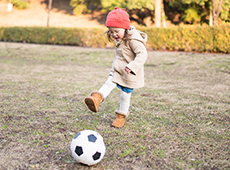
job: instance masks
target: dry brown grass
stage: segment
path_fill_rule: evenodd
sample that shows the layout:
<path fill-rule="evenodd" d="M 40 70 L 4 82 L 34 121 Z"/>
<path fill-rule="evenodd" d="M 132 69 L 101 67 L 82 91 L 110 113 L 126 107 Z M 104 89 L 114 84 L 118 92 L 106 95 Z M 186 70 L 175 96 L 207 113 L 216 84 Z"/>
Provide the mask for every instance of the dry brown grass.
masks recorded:
<path fill-rule="evenodd" d="M 83 101 L 90 92 L 99 88 L 107 78 L 115 52 L 110 49 L 95 49 L 59 46 L 25 44 L 7 43 L 0 42 L 0 49 L 0 142 L 0 169 L 96 169 L 120 169 L 207 169 L 229 169 L 229 145 L 230 137 L 229 130 L 230 120 L 229 116 L 230 110 L 230 55 L 175 52 L 165 52 L 149 51 L 149 57 L 145 67 L 146 79 L 145 87 L 134 91 L 132 95 L 131 112 L 123 129 L 117 129 L 110 126 L 115 117 L 114 111 L 119 105 L 119 90 L 115 89 L 101 105 L 99 112 L 95 114 L 88 111 Z M 70 142 L 76 133 L 85 129 L 91 129 L 99 132 L 104 138 L 107 150 L 104 158 L 100 163 L 92 167 L 87 167 L 77 163 L 72 158 L 70 152 Z"/>

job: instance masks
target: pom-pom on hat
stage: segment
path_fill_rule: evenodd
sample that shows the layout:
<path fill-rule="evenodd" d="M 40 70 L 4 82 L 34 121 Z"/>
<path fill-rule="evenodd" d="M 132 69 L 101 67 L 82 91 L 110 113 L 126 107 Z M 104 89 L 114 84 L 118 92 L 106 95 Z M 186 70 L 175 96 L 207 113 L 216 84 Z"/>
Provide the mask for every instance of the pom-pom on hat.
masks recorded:
<path fill-rule="evenodd" d="M 106 26 L 109 27 L 113 27 L 120 28 L 129 29 L 130 25 L 130 22 L 129 15 L 125 10 L 124 8 L 121 9 L 117 7 L 115 7 L 114 10 L 110 11 L 107 16 L 106 21 Z"/>

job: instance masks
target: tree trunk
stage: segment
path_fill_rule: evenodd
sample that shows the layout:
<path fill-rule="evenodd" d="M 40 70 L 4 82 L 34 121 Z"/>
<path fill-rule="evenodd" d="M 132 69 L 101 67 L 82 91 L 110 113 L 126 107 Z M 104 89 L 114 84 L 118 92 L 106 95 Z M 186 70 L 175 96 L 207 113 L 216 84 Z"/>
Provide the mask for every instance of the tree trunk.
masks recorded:
<path fill-rule="evenodd" d="M 49 25 L 50 12 L 52 7 L 52 0 L 49 0 L 48 12 L 47 21 L 47 28 Z"/>
<path fill-rule="evenodd" d="M 212 10 L 210 9 L 209 21 L 209 25 L 212 26 L 213 26 L 213 19 Z"/>
<path fill-rule="evenodd" d="M 219 1 L 217 11 L 216 10 L 216 1 L 214 0 L 212 0 L 213 12 L 213 25 L 217 25 L 218 18 L 220 13 L 223 0 L 221 0 Z"/>
<path fill-rule="evenodd" d="M 161 2 L 161 7 L 162 21 L 163 27 L 166 28 L 167 27 L 166 22 L 166 18 L 164 9 L 164 5 L 163 0 Z"/>
<path fill-rule="evenodd" d="M 155 26 L 157 27 L 161 27 L 161 0 L 155 0 Z"/>

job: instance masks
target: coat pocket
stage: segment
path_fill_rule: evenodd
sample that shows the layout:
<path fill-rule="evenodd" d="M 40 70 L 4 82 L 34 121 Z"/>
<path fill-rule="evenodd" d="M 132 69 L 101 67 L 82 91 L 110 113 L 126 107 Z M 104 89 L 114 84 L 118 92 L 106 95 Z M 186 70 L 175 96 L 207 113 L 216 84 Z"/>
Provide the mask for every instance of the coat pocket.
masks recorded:
<path fill-rule="evenodd" d="M 137 81 L 137 79 L 136 75 L 129 73 L 131 74 L 127 74 L 124 70 L 123 79 L 127 82 L 132 82 L 133 83 Z"/>
<path fill-rule="evenodd" d="M 125 70 L 125 65 L 126 67 L 127 63 L 125 60 L 119 59 L 117 58 L 114 64 L 114 71 L 118 73 L 120 75 L 120 79 L 123 79 L 124 82 L 131 83 L 135 83 L 137 80 L 136 75 L 129 73 L 131 74 L 127 74 Z"/>

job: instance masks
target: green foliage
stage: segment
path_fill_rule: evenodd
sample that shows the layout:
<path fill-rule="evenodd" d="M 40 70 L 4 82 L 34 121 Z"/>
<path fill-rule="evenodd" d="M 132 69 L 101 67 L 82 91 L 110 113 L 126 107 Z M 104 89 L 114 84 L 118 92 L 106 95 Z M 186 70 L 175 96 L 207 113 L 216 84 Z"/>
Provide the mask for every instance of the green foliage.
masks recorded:
<path fill-rule="evenodd" d="M 210 0 L 182 0 L 182 3 L 186 4 L 190 4 L 194 3 L 202 6 L 206 4 L 205 3 L 209 1 Z"/>
<path fill-rule="evenodd" d="M 222 9 L 221 11 L 220 18 L 229 22 L 230 22 L 230 1 L 228 0 L 223 0 L 222 6 L 221 10 Z"/>
<path fill-rule="evenodd" d="M 102 29 L 95 29 L 75 28 L 77 29 L 71 28 L 62 28 L 42 27 L 11 27 L 7 28 L 1 28 L 0 31 L 0 36 L 1 40 L 5 41 L 18 42 L 37 43 L 42 44 L 51 44 L 70 45 L 83 46 L 100 47 L 104 47 L 105 45 L 106 39 L 102 31 Z"/>
<path fill-rule="evenodd" d="M 113 8 L 117 6 L 121 8 L 127 8 L 125 9 L 132 10 L 137 9 L 142 10 L 144 8 L 148 9 L 153 11 L 155 8 L 155 1 L 151 0 L 113 0 L 109 1 L 105 0 L 101 0 L 102 7 L 105 9 L 111 11 L 109 10 L 115 9 Z"/>
<path fill-rule="evenodd" d="M 108 13 L 110 11 L 114 9 L 114 7 L 126 8 L 130 13 L 134 13 L 136 14 L 139 12 L 147 11 L 153 11 L 155 10 L 155 1 L 153 0 L 109 0 L 111 1 L 105 0 L 96 0 L 92 1 L 84 0 L 70 0 L 70 5 L 74 8 L 74 12 L 77 16 L 83 13 L 90 13 L 94 10 L 99 10 L 104 13 Z M 167 3 L 169 2 L 169 6 L 173 8 L 174 9 L 167 9 L 170 10 L 176 10 L 180 14 L 183 19 L 183 21 L 191 24 L 198 23 L 208 23 L 208 18 L 210 14 L 210 10 L 212 10 L 212 1 L 210 0 L 172 0 L 168 1 L 164 1 Z M 230 20 L 230 1 L 228 0 L 223 0 L 220 16 L 220 19 L 224 21 L 229 22 Z M 150 12 L 149 12 L 148 16 L 153 14 Z M 139 16 L 141 20 L 142 20 L 141 16 Z M 18 0 L 13 0 L 16 1 L 20 1 Z"/>
<path fill-rule="evenodd" d="M 77 15 L 83 14 L 82 13 L 87 11 L 87 6 L 84 2 L 84 0 L 71 0 L 70 5 L 74 8 L 73 12 Z"/>
<path fill-rule="evenodd" d="M 116 6 L 120 8 L 126 8 L 127 6 L 127 5 L 124 0 L 113 0 L 109 1 L 105 0 L 101 0 L 102 8 L 103 6 L 103 11 L 109 11 L 114 9 L 115 6 L 116 8 Z"/>
<path fill-rule="evenodd" d="M 211 0 L 179 0 L 181 1 L 175 0 L 171 0 L 169 3 L 170 6 L 179 10 L 179 13 L 185 13 L 183 16 L 183 17 L 185 21 L 190 23 L 192 20 L 199 21 L 201 18 L 201 23 L 204 22 L 205 18 L 206 18 L 210 15 L 209 11 L 212 10 L 212 4 Z M 220 18 L 225 21 L 229 21 L 230 19 L 230 4 L 229 0 L 223 0 L 222 6 L 221 9 Z M 217 3 L 216 6 L 218 5 Z"/>
<path fill-rule="evenodd" d="M 70 3 L 70 4 L 74 9 L 74 13 L 78 15 L 83 13 L 86 12 L 92 12 L 91 9 L 92 7 L 103 12 L 107 12 L 114 9 L 114 7 L 126 8 L 128 10 L 134 10 L 138 9 L 139 10 L 148 9 L 153 11 L 155 8 L 155 4 L 153 0 L 109 0 L 111 1 L 105 0 L 88 1 L 84 0 L 71 0 Z"/>
<path fill-rule="evenodd" d="M 100 0 L 89 1 L 83 0 L 70 0 L 70 5 L 74 8 L 73 13 L 74 11 L 75 15 L 79 15 L 85 13 L 90 13 L 92 12 L 91 9 L 88 8 L 88 6 L 94 7 L 96 6 L 98 7 L 100 3 Z"/>
<path fill-rule="evenodd" d="M 169 3 L 170 6 L 175 7 L 181 7 L 185 5 L 195 4 L 200 6 L 204 6 L 206 2 L 208 2 L 211 0 L 179 0 L 181 1 L 175 0 L 171 0 Z"/>
<path fill-rule="evenodd" d="M 206 52 L 215 52 L 230 53 L 230 25 L 228 24 L 222 25 L 213 27 L 207 26 L 194 26 L 182 27 L 160 28 L 150 28 L 142 27 L 138 29 L 148 34 L 147 48 L 155 50 L 187 51 Z M 86 47 L 104 47 L 111 46 L 107 39 L 106 35 L 104 34 L 106 30 L 103 28 L 64 28 L 42 27 L 0 27 L 0 41 L 19 42 L 35 43 L 44 44 L 49 44 L 72 45 Z"/>
<path fill-rule="evenodd" d="M 20 9 L 24 9 L 28 7 L 29 3 L 29 1 L 27 0 L 9 0 L 9 2 L 13 4 L 16 8 Z"/>
<path fill-rule="evenodd" d="M 182 48 L 186 51 L 190 51 L 213 52 L 213 40 L 212 27 L 206 26 L 190 26 L 192 27 L 184 28 L 180 28 L 181 35 L 182 35 L 181 39 L 182 43 Z"/>
<path fill-rule="evenodd" d="M 135 0 L 129 0 L 128 2 L 127 0 L 127 5 L 129 8 L 127 9 L 139 9 L 141 10 L 142 8 L 146 8 L 152 11 L 155 9 L 155 1 L 149 0 L 141 0 L 143 1 Z"/>
<path fill-rule="evenodd" d="M 189 23 L 194 23 L 195 22 L 196 23 L 200 21 L 201 17 L 200 16 L 195 9 L 191 8 L 185 10 L 185 14 L 183 15 L 184 21 L 185 21 Z"/>
<path fill-rule="evenodd" d="M 166 29 L 160 28 L 143 28 L 142 31 L 146 32 L 148 35 L 148 47 L 154 50 L 162 50 L 185 51 L 208 52 L 218 52 L 229 53 L 230 51 L 230 27 L 229 23 L 224 25 L 216 26 L 215 27 L 205 26 L 196 26 L 182 27 L 164 28 Z"/>
<path fill-rule="evenodd" d="M 206 2 L 210 2 L 210 0 L 178 0 L 180 1 L 176 0 L 171 0 L 170 3 L 171 6 L 185 5 L 188 4 L 186 5 L 195 4 L 202 6 L 205 5 Z"/>
<path fill-rule="evenodd" d="M 182 50 L 181 45 L 181 40 L 180 42 L 181 33 L 177 30 L 179 29 L 175 27 L 173 28 L 167 29 L 157 28 L 143 29 L 142 31 L 146 32 L 148 35 L 148 44 L 149 48 L 151 48 L 155 50 Z"/>
<path fill-rule="evenodd" d="M 214 47 L 213 51 L 217 52 L 222 51 L 228 51 L 229 54 L 230 50 L 230 26 L 228 25 L 219 25 L 221 26 L 217 26 L 213 27 L 212 32 L 213 30 L 213 44 L 214 42 L 213 47 Z"/>
<path fill-rule="evenodd" d="M 87 11 L 87 9 L 86 5 L 82 4 L 79 5 L 75 7 L 73 12 L 77 15 L 75 16 L 80 15 L 85 12 Z"/>

